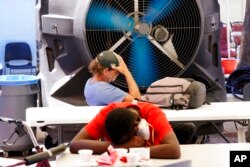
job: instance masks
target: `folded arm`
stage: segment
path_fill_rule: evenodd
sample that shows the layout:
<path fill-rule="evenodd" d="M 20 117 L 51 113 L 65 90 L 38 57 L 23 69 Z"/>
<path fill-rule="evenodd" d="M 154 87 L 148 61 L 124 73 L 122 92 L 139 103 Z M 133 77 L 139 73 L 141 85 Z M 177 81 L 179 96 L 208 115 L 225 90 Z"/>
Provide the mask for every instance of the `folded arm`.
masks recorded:
<path fill-rule="evenodd" d="M 174 132 L 172 131 L 171 131 L 163 138 L 162 142 L 158 145 L 150 146 L 150 156 L 151 158 L 174 159 L 180 158 L 181 154 L 180 152 L 180 148 L 178 140 Z"/>
<path fill-rule="evenodd" d="M 78 150 L 83 149 L 89 149 L 93 150 L 93 153 L 96 154 L 100 154 L 107 151 L 107 149 L 110 144 L 110 142 L 103 141 L 99 140 L 93 140 L 85 130 L 84 127 L 72 140 L 70 143 L 70 152 L 73 153 L 78 153 Z"/>
<path fill-rule="evenodd" d="M 179 143 L 177 138 L 173 131 L 171 131 L 163 138 L 162 142 L 158 145 L 150 146 L 150 156 L 151 158 L 174 159 L 180 158 L 180 156 L 181 156 Z M 107 151 L 108 146 L 111 144 L 110 142 L 98 140 L 93 140 L 89 135 L 83 128 L 72 140 L 70 143 L 70 152 L 72 153 L 76 153 L 81 149 L 92 149 L 94 154 L 100 154 Z M 127 143 L 125 143 L 122 145 L 112 145 L 115 147 L 121 147 L 125 148 L 136 147 L 141 147 L 145 145 L 145 141 L 139 137 L 135 137 Z"/>

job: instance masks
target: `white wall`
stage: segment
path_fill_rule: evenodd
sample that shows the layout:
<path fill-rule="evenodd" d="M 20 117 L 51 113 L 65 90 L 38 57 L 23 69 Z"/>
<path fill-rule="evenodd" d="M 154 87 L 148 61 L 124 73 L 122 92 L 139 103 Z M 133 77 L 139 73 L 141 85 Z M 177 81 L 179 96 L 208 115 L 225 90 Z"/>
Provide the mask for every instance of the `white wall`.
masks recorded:
<path fill-rule="evenodd" d="M 33 58 L 33 64 L 36 65 L 36 40 L 35 19 L 35 0 L 0 0 L 0 54 L 0 63 L 2 63 L 3 65 L 4 59 L 4 49 L 5 45 L 7 42 L 16 41 L 26 41 L 31 47 L 32 54 Z"/>
<path fill-rule="evenodd" d="M 225 23 L 237 21 L 243 21 L 244 19 L 245 12 L 245 8 L 246 0 L 218 0 L 220 7 L 221 21 Z"/>

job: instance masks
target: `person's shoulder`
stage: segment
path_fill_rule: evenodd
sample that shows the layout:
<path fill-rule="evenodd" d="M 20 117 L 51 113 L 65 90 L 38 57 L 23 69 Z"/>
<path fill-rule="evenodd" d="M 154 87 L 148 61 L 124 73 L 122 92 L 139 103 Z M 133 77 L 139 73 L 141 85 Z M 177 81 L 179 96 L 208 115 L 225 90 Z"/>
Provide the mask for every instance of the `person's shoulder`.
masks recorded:
<path fill-rule="evenodd" d="M 90 77 L 86 83 L 85 88 L 87 87 L 88 88 L 100 89 L 105 90 L 107 88 L 112 87 L 114 86 L 110 84 L 110 83 L 102 81 L 92 81 Z"/>

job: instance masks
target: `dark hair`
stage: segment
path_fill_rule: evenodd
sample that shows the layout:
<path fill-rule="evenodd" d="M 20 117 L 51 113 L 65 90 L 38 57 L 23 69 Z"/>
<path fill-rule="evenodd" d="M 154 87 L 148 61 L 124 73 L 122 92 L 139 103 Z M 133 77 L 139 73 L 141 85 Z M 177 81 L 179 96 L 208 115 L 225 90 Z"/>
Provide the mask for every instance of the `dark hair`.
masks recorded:
<path fill-rule="evenodd" d="M 134 136 L 135 126 L 135 120 L 134 115 L 129 109 L 125 108 L 115 108 L 117 109 L 113 109 L 107 116 L 105 122 L 105 126 L 108 134 L 113 144 L 122 144 L 128 141 Z"/>

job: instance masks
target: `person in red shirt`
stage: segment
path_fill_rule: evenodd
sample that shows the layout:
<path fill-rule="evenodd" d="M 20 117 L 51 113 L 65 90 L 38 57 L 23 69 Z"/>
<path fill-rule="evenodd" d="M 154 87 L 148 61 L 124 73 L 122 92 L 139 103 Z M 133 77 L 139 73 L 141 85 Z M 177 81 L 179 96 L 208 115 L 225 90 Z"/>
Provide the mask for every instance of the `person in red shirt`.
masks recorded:
<path fill-rule="evenodd" d="M 150 103 L 144 102 L 137 102 L 137 104 L 133 104 L 130 102 L 116 102 L 108 105 L 101 110 L 92 121 L 87 124 L 72 140 L 70 143 L 70 151 L 73 153 L 77 153 L 81 149 L 92 149 L 95 154 L 100 154 L 106 151 L 109 145 L 111 145 L 116 148 L 146 147 L 150 147 L 150 158 L 180 158 L 180 148 L 178 140 L 172 128 L 165 115 L 160 108 Z M 138 125 L 143 120 L 145 120 L 149 126 L 147 139 L 139 133 L 140 129 Z"/>

